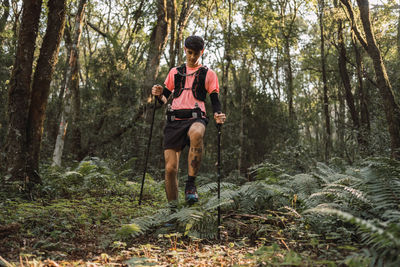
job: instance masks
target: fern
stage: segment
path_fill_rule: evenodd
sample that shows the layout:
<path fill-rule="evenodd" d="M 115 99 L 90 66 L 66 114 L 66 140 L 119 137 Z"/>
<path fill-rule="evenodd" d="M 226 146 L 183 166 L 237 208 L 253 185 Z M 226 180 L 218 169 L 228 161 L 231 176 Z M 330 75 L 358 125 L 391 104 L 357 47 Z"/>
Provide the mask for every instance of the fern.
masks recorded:
<path fill-rule="evenodd" d="M 359 185 L 362 190 L 364 190 L 374 204 L 374 209 L 377 214 L 381 214 L 388 210 L 398 210 L 400 206 L 400 164 L 396 161 L 383 158 L 376 158 L 368 160 L 364 163 L 364 167 L 361 169 L 360 174 L 364 179 Z"/>
<path fill-rule="evenodd" d="M 400 256 L 397 251 L 400 251 L 400 224 L 392 224 L 385 228 L 385 223 L 380 221 L 369 221 L 356 217 L 349 213 L 341 211 L 337 209 L 319 207 L 311 209 L 305 211 L 305 213 L 314 213 L 330 215 L 335 215 L 343 220 L 351 223 L 358 227 L 363 232 L 362 237 L 362 242 L 370 247 L 370 250 L 364 250 L 363 252 L 365 257 L 369 257 L 372 266 L 380 262 L 386 266 L 398 266 L 400 263 Z"/>
<path fill-rule="evenodd" d="M 319 165 L 317 176 L 325 181 L 333 181 L 330 183 L 326 183 L 321 190 L 311 195 L 307 200 L 307 206 L 312 208 L 306 211 L 305 214 L 316 214 L 335 215 L 343 221 L 351 223 L 355 226 L 363 244 L 367 247 L 362 253 L 349 260 L 368 261 L 371 266 L 381 264 L 387 266 L 398 266 L 400 262 L 399 252 L 400 248 L 400 162 L 384 158 L 371 158 L 361 163 L 361 168 L 349 168 L 345 170 L 346 177 L 340 178 L 342 175 L 323 165 Z M 334 230 L 336 224 L 332 216 L 323 218 L 324 225 L 317 224 L 318 216 L 306 215 L 307 219 L 314 224 L 315 229 L 328 233 Z"/>
<path fill-rule="evenodd" d="M 258 181 L 254 182 L 249 182 L 241 186 L 239 186 L 229 183 L 221 183 L 221 190 L 220 199 L 218 199 L 216 190 L 218 185 L 214 182 L 199 187 L 199 192 L 201 197 L 199 203 L 191 207 L 183 207 L 177 210 L 175 213 L 169 214 L 169 209 L 162 209 L 153 215 L 135 218 L 131 223 L 140 229 L 131 233 L 128 235 L 134 237 L 154 230 L 163 226 L 168 222 L 176 222 L 177 230 L 182 232 L 186 235 L 202 238 L 214 238 L 217 233 L 216 208 L 221 207 L 225 213 L 228 210 L 250 213 L 254 212 L 257 213 L 267 208 L 282 207 L 289 203 L 289 199 L 286 195 L 285 190 L 282 186 L 268 184 L 263 181 Z"/>
<path fill-rule="evenodd" d="M 312 174 L 318 179 L 319 179 L 321 184 L 329 184 L 337 181 L 342 179 L 346 179 L 348 175 L 342 174 L 337 172 L 332 168 L 323 163 L 317 163 L 316 169 L 315 170 Z"/>
<path fill-rule="evenodd" d="M 198 189 L 198 193 L 202 194 L 213 193 L 216 191 L 218 187 L 218 185 L 216 182 L 212 182 L 201 186 Z M 225 189 L 233 189 L 238 187 L 237 185 L 230 183 L 222 182 L 220 185 L 222 190 Z M 210 192 L 213 191 L 215 191 L 214 192 Z"/>
<path fill-rule="evenodd" d="M 286 177 L 286 179 L 282 182 L 283 186 L 291 189 L 291 194 L 296 194 L 299 201 L 303 201 L 308 198 L 307 197 L 321 188 L 320 182 L 317 178 L 310 174 L 298 174 L 292 177 Z"/>

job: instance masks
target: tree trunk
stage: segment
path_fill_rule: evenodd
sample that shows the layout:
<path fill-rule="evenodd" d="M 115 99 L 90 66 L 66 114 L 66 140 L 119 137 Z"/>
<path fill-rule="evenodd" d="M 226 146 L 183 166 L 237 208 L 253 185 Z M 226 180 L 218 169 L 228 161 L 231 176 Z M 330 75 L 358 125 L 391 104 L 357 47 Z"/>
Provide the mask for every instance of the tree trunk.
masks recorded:
<path fill-rule="evenodd" d="M 167 42 L 169 31 L 169 27 L 167 15 L 167 0 L 157 0 L 157 22 L 151 33 L 148 55 L 144 75 L 144 89 L 142 92 L 142 99 L 145 99 L 150 96 L 151 92 L 151 88 L 154 84 L 158 76 L 160 60 Z M 168 1 L 169 5 L 171 3 Z"/>
<path fill-rule="evenodd" d="M 27 149 L 26 145 L 28 112 L 33 59 L 35 48 L 42 3 L 42 0 L 23 0 L 23 9 L 22 20 L 20 28 L 17 48 L 15 61 L 11 77 L 8 98 L 8 114 L 9 118 L 8 129 L 6 140 L 6 160 L 7 170 L 11 175 L 10 181 L 23 181 L 29 184 L 29 179 L 26 174 L 26 155 Z"/>
<path fill-rule="evenodd" d="M 63 34 L 66 8 L 66 0 L 50 0 L 48 3 L 49 10 L 47 27 L 40 53 L 34 77 L 32 88 L 28 124 L 27 138 L 28 142 L 28 151 L 29 155 L 28 162 L 28 173 L 30 177 L 38 177 L 40 148 L 43 131 L 43 127 L 48 98 L 50 90 L 50 84 L 58 58 L 59 45 Z"/>
<path fill-rule="evenodd" d="M 177 26 L 178 28 L 176 41 L 175 46 L 175 54 L 177 58 L 177 65 L 181 65 L 183 62 L 183 54 L 181 45 L 183 41 L 183 33 L 186 27 L 189 18 L 192 13 L 194 8 L 193 4 L 193 0 L 184 0 L 182 3 L 181 13 L 180 14 Z"/>
<path fill-rule="evenodd" d="M 223 68 L 222 87 L 223 103 L 222 107 L 225 113 L 229 112 L 228 111 L 227 106 L 228 86 L 229 76 L 229 71 L 231 63 L 232 58 L 231 57 L 231 53 L 230 49 L 231 45 L 231 35 L 232 13 L 232 5 L 231 0 L 228 0 L 229 7 L 228 26 L 228 30 L 227 35 L 225 38 L 225 45 L 224 58 L 226 62 L 225 68 Z"/>
<path fill-rule="evenodd" d="M 250 88 L 251 85 L 250 74 L 249 70 L 246 67 L 247 63 L 247 59 L 245 58 L 243 62 L 243 64 L 241 74 L 241 81 L 246 82 L 239 88 L 240 90 L 240 121 L 239 130 L 240 128 L 239 137 L 239 144 L 238 167 L 238 173 L 240 174 L 244 168 L 243 166 L 243 162 L 245 147 L 244 148 L 245 142 L 245 125 L 244 125 L 246 117 L 245 114 L 245 110 L 247 102 L 247 93 Z"/>
<path fill-rule="evenodd" d="M 170 46 L 169 57 L 170 55 L 169 67 L 171 68 L 175 67 L 176 61 L 175 47 L 176 41 L 176 26 L 177 22 L 176 19 L 177 5 L 176 0 L 170 0 L 170 4 L 168 6 L 168 16 L 170 27 Z"/>
<path fill-rule="evenodd" d="M 80 109 L 81 105 L 80 96 L 79 79 L 79 75 L 80 65 L 78 59 L 75 67 L 74 67 L 71 79 L 71 89 L 72 93 L 71 98 L 71 128 L 68 140 L 72 141 L 71 142 L 71 151 L 74 155 L 75 159 L 79 161 L 82 160 L 81 152 L 82 152 L 81 142 L 80 117 Z"/>
<path fill-rule="evenodd" d="M 372 25 L 370 19 L 369 8 L 369 4 L 368 0 L 357 0 L 360 13 L 360 16 L 365 35 L 365 40 L 358 29 L 354 16 L 354 12 L 352 6 L 348 0 L 340 0 L 345 6 L 349 13 L 349 16 L 351 20 L 353 30 L 358 39 L 371 58 L 373 62 L 377 83 L 377 86 L 382 97 L 384 109 L 391 141 L 391 157 L 400 161 L 400 107 L 398 102 L 396 102 L 395 95 L 389 80 L 385 66 L 379 49 L 376 42 L 374 34 L 372 30 Z"/>
<path fill-rule="evenodd" d="M 329 160 L 332 144 L 331 146 L 331 134 L 330 117 L 329 108 L 328 89 L 327 85 L 326 64 L 325 46 L 324 33 L 324 26 L 323 22 L 324 8 L 324 0 L 319 0 L 319 13 L 320 33 L 321 45 L 320 43 L 321 53 L 321 66 L 322 70 L 323 92 L 323 108 L 325 120 L 325 161 Z"/>
<path fill-rule="evenodd" d="M 384 103 L 384 108 L 388 125 L 391 141 L 391 156 L 400 161 L 400 108 L 399 104 L 396 100 L 387 73 L 380 51 L 376 43 L 375 37 L 372 29 L 372 25 L 370 21 L 369 6 L 368 0 L 357 0 L 360 12 L 360 15 L 365 34 L 368 47 L 367 51 L 373 61 L 378 87 Z"/>
<path fill-rule="evenodd" d="M 245 105 L 245 93 L 246 89 L 244 87 L 248 86 L 249 82 L 247 76 L 248 72 L 246 74 L 246 58 L 244 58 L 242 64 L 240 68 L 239 75 L 237 72 L 234 65 L 231 66 L 233 79 L 235 85 L 235 89 L 238 94 L 240 98 L 239 100 L 240 108 L 240 119 L 238 123 L 239 131 L 239 138 L 238 142 L 239 142 L 238 146 L 237 169 L 240 174 L 242 167 L 243 156 L 244 134 L 244 123 L 245 117 L 244 113 Z"/>
<path fill-rule="evenodd" d="M 71 103 L 73 91 L 72 88 L 73 82 L 73 76 L 74 70 L 78 65 L 77 61 L 79 60 L 79 48 L 80 40 L 83 24 L 84 12 L 87 0 L 80 0 L 78 10 L 75 21 L 74 30 L 74 36 L 71 48 L 70 56 L 69 61 L 69 67 L 66 74 L 66 81 L 64 91 L 64 106 L 61 115 L 60 123 L 57 137 L 55 147 L 53 154 L 53 161 L 52 165 L 61 166 L 61 161 L 67 129 L 69 117 L 71 113 Z"/>
<path fill-rule="evenodd" d="M 400 57 L 400 8 L 399 11 L 398 18 L 397 33 L 397 53 L 399 59 Z"/>
<path fill-rule="evenodd" d="M 350 113 L 354 128 L 358 133 L 358 139 L 359 145 L 361 141 L 359 131 L 360 126 L 358 113 L 355 106 L 354 97 L 352 91 L 350 79 L 348 73 L 346 62 L 347 61 L 346 54 L 346 48 L 344 42 L 343 29 L 342 22 L 340 19 L 338 22 L 338 40 L 339 50 L 338 65 L 341 78 L 343 85 L 345 96 L 346 102 Z"/>
<path fill-rule="evenodd" d="M 361 54 L 358 46 L 352 35 L 352 44 L 354 49 L 356 61 L 356 69 L 358 84 L 359 105 L 360 107 L 360 132 L 363 142 L 361 148 L 361 153 L 369 155 L 368 148 L 368 142 L 370 131 L 370 122 L 368 106 L 369 99 L 368 94 L 365 87 L 364 87 L 362 71 L 363 67 Z"/>
<path fill-rule="evenodd" d="M 10 9 L 10 5 L 9 0 L 3 0 L 2 3 L 3 9 L 3 13 L 1 14 L 0 21 L 0 32 L 1 34 L 4 30 L 7 22 L 7 20 L 9 16 Z M 0 52 L 4 51 L 3 50 L 3 37 L 0 33 Z"/>
<path fill-rule="evenodd" d="M 276 94 L 274 91 L 274 95 L 279 99 L 281 98 L 281 87 L 279 78 L 280 78 L 279 70 L 280 68 L 280 58 L 281 50 L 279 46 L 276 46 L 276 61 L 274 70 L 276 86 L 275 85 L 276 90 Z"/>
<path fill-rule="evenodd" d="M 286 68 L 285 68 L 287 84 L 287 91 L 289 118 L 293 120 L 294 120 L 295 117 L 293 105 L 293 90 L 294 92 L 293 85 L 293 75 L 292 64 L 291 60 L 290 49 L 289 36 L 285 36 L 285 41 L 284 50 L 286 62 Z"/>
<path fill-rule="evenodd" d="M 345 102 L 342 90 L 339 89 L 338 92 L 339 107 L 338 116 L 338 121 L 337 125 L 338 131 L 337 129 L 338 135 L 338 152 L 341 157 L 344 157 L 345 145 L 345 114 Z"/>

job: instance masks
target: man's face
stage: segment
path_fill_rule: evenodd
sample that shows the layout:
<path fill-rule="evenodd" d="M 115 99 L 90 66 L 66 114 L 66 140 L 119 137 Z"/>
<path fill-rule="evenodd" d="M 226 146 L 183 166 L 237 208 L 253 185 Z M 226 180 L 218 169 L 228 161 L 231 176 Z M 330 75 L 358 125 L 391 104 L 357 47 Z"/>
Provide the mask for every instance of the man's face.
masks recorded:
<path fill-rule="evenodd" d="M 185 47 L 186 60 L 189 65 L 197 65 L 200 57 L 203 53 L 204 50 L 198 51 L 193 50 Z"/>

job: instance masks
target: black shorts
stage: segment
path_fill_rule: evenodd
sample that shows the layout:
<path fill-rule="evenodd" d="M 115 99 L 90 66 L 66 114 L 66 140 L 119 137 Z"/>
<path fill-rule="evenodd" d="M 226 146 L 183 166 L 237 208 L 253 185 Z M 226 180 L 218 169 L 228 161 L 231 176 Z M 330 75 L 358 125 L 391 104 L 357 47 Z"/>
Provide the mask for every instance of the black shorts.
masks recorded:
<path fill-rule="evenodd" d="M 178 151 L 182 150 L 186 145 L 190 145 L 190 140 L 188 134 L 190 128 L 193 123 L 198 122 L 203 123 L 206 127 L 208 123 L 208 118 L 200 118 L 196 119 L 182 120 L 177 120 L 170 122 L 168 120 L 164 129 L 164 136 L 163 145 L 164 149 L 174 149 Z"/>

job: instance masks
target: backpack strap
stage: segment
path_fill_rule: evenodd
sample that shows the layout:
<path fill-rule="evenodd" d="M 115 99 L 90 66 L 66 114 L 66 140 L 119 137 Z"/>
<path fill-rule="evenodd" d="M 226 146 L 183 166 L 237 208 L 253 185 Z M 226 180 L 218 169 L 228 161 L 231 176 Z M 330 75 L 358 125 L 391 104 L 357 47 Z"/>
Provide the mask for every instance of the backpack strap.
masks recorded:
<path fill-rule="evenodd" d="M 177 72 L 174 76 L 174 85 L 175 85 L 173 98 L 178 98 L 185 89 L 191 89 L 189 88 L 185 88 L 186 77 L 195 75 L 191 90 L 193 94 L 196 99 L 204 102 L 206 98 L 207 92 L 205 87 L 205 83 L 208 67 L 204 66 L 200 67 L 197 71 L 186 75 L 186 64 L 184 64 L 177 68 Z"/>

